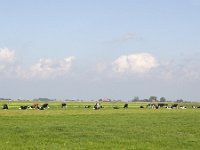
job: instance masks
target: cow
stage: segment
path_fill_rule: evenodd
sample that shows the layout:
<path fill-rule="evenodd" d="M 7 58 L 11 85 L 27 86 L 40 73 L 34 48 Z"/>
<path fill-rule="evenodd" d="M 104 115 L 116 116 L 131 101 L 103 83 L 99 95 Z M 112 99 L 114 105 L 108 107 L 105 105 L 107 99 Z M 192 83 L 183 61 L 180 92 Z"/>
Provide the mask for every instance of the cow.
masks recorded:
<path fill-rule="evenodd" d="M 188 107 L 184 106 L 180 106 L 181 109 L 186 109 Z"/>
<path fill-rule="evenodd" d="M 36 103 L 31 106 L 29 107 L 32 109 L 39 109 L 39 105 L 40 104 Z"/>
<path fill-rule="evenodd" d="M 173 109 L 177 108 L 176 109 L 178 108 L 178 104 L 174 104 L 170 107 Z"/>
<path fill-rule="evenodd" d="M 37 109 L 40 110 L 44 110 L 45 108 L 41 106 L 41 108 L 39 105 Z"/>
<path fill-rule="evenodd" d="M 61 106 L 61 108 L 66 108 L 67 104 L 66 106 L 66 103 L 62 103 Z"/>
<path fill-rule="evenodd" d="M 146 104 L 148 105 L 145 107 L 150 108 L 154 109 L 154 108 L 158 109 L 158 105 L 150 103 L 151 104 Z"/>
<path fill-rule="evenodd" d="M 171 107 L 168 106 L 165 108 L 169 109 L 173 109 Z"/>
<path fill-rule="evenodd" d="M 1 109 L 8 110 L 8 105 L 7 104 L 3 104 L 3 108 Z"/>
<path fill-rule="evenodd" d="M 43 109 L 49 108 L 48 103 L 44 103 L 42 106 L 37 105 L 36 104 L 35 109 L 41 110 L 45 110 Z"/>
<path fill-rule="evenodd" d="M 48 103 L 43 104 L 40 108 L 38 105 L 37 109 L 39 110 L 43 110 L 47 108 L 49 108 L 48 105 Z"/>
<path fill-rule="evenodd" d="M 85 105 L 84 108 L 91 108 L 91 105 Z"/>
<path fill-rule="evenodd" d="M 101 108 L 101 107 L 100 103 L 97 103 L 95 104 L 93 109 L 97 110 Z"/>
<path fill-rule="evenodd" d="M 19 109 L 24 110 L 26 110 L 30 107 L 28 106 L 20 106 Z"/>
<path fill-rule="evenodd" d="M 200 106 L 192 106 L 192 108 L 197 109 L 195 108 L 200 108 Z"/>
<path fill-rule="evenodd" d="M 49 108 L 48 105 L 48 103 L 43 104 L 41 107 L 45 108 L 43 109 Z"/>
<path fill-rule="evenodd" d="M 126 109 L 128 108 L 128 103 L 125 103 L 123 108 L 127 108 Z"/>
<path fill-rule="evenodd" d="M 144 108 L 144 106 L 140 106 L 140 108 Z"/>
<path fill-rule="evenodd" d="M 164 107 L 166 108 L 168 105 L 169 104 L 162 103 L 158 103 L 158 106 L 159 108 Z"/>
<path fill-rule="evenodd" d="M 62 103 L 61 106 L 61 108 L 65 108 L 66 110 L 67 104 L 66 103 Z"/>

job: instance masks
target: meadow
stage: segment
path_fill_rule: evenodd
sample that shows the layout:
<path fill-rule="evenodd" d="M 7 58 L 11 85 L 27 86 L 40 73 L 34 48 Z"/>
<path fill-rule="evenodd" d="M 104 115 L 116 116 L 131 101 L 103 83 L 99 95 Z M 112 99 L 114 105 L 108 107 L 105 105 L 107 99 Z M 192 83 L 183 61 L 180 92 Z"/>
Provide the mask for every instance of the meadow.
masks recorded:
<path fill-rule="evenodd" d="M 116 150 L 185 150 L 200 150 L 200 125 L 200 109 L 192 109 L 192 108 L 181 110 L 183 109 L 150 109 L 146 108 L 142 109 L 139 108 L 140 105 L 147 105 L 144 103 L 129 103 L 129 109 L 123 109 L 123 103 L 104 103 L 102 104 L 105 108 L 97 110 L 82 108 L 86 105 L 93 104 L 95 103 L 75 102 L 66 103 L 68 106 L 65 110 L 60 108 L 60 102 L 49 102 L 50 108 L 45 110 L 20 110 L 17 108 L 21 105 L 31 105 L 33 102 L 8 102 L 9 110 L 0 110 L 0 149 L 5 150 L 53 150 L 94 150 L 92 149 L 105 150 L 109 149 Z M 117 105 L 121 109 L 114 109 L 111 107 Z M 0 102 L 1 106 L 4 102 Z"/>

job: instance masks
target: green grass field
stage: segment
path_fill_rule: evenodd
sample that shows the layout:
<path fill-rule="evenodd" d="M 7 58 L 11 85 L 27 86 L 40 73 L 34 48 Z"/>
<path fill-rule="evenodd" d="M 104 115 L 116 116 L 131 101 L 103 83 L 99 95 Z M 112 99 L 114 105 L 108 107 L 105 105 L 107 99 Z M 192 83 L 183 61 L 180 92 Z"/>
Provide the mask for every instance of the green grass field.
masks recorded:
<path fill-rule="evenodd" d="M 186 110 L 176 109 L 171 110 L 165 109 L 140 109 L 138 106 L 142 105 L 142 103 L 135 103 L 129 104 L 129 109 L 112 109 L 113 104 L 122 107 L 123 103 L 104 103 L 105 108 L 99 110 L 87 109 L 83 108 L 84 105 L 95 103 L 68 103 L 68 108 L 65 110 L 60 108 L 60 103 L 56 102 L 50 102 L 50 108 L 46 110 L 18 110 L 18 106 L 22 105 L 31 104 L 30 102 L 9 102 L 9 110 L 0 110 L 0 149 L 5 150 L 10 150 L 8 149 L 17 150 L 59 150 L 63 149 L 70 150 L 79 150 L 77 149 L 86 150 L 100 149 L 125 150 L 135 150 L 133 149 L 142 150 L 200 150 L 200 109 L 184 109 Z"/>

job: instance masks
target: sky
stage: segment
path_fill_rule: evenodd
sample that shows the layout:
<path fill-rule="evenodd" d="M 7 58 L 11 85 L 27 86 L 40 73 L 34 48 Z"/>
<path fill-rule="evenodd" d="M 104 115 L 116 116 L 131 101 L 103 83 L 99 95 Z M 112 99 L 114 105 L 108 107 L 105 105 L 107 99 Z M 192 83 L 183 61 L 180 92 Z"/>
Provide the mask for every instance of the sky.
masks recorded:
<path fill-rule="evenodd" d="M 200 24 L 200 1 L 195 0 L 106 0 L 34 0 L 0 0 L 0 97 L 4 98 L 21 99 L 32 99 L 40 97 L 45 97 L 55 99 L 72 99 L 95 100 L 102 98 L 120 99 L 127 102 L 137 96 L 141 99 L 148 98 L 151 96 L 164 97 L 168 100 L 173 100 L 182 99 L 188 101 L 200 101 Z"/>

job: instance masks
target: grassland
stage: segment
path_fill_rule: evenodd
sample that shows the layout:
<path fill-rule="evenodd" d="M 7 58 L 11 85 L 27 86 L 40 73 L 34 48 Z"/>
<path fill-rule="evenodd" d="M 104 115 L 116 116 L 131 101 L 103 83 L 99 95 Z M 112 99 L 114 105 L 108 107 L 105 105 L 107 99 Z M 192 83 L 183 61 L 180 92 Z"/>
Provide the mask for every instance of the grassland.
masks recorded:
<path fill-rule="evenodd" d="M 56 102 L 50 102 L 50 109 L 44 110 L 18 110 L 18 106 L 21 105 L 32 104 L 29 102 L 25 102 L 21 103 L 17 102 L 9 102 L 9 110 L 0 110 L 0 149 L 5 150 L 9 149 L 16 150 L 37 150 L 59 150 L 63 149 L 70 150 L 91 150 L 95 149 L 130 150 L 196 150 L 200 150 L 200 131 L 199 133 L 200 125 L 200 109 L 184 109 L 186 110 L 176 109 L 171 110 L 165 109 L 139 109 L 138 106 L 142 103 L 135 103 L 129 104 L 129 109 L 112 109 L 112 105 L 123 106 L 123 103 L 104 103 L 105 108 L 98 110 L 86 109 L 82 107 L 90 103 L 68 103 L 68 108 L 62 110 L 60 107 L 60 103 Z"/>

